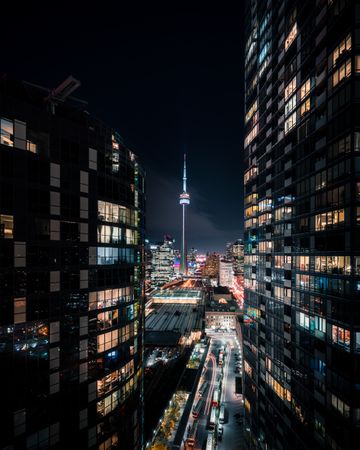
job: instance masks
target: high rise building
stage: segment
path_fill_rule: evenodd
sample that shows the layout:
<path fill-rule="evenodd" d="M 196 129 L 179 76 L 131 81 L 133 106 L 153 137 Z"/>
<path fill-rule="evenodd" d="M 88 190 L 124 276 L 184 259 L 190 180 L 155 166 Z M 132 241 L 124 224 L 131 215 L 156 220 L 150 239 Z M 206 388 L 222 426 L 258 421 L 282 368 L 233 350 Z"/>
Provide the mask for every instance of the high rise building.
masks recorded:
<path fill-rule="evenodd" d="M 292 0 L 247 0 L 246 5 L 245 30 L 245 135 L 244 149 L 245 169 L 244 179 L 245 201 L 245 306 L 247 313 L 244 329 L 245 440 L 248 448 L 277 449 L 349 448 L 360 438 L 360 267 L 360 206 L 360 6 L 358 1 L 342 0 Z"/>
<path fill-rule="evenodd" d="M 0 350 L 2 398 L 0 449 L 79 448 L 104 449 L 115 448 L 142 449 L 143 262 L 144 210 L 144 176 L 135 156 L 116 131 L 88 114 L 85 109 L 86 103 L 66 96 L 77 82 L 70 78 L 54 91 L 2 78 L 0 84 L 0 227 Z"/>
<path fill-rule="evenodd" d="M 187 186 L 186 163 L 186 154 L 184 154 L 183 180 L 183 191 L 180 195 L 179 203 L 182 207 L 182 241 L 181 256 L 180 273 L 187 275 L 188 270 L 187 261 L 187 248 L 185 228 L 186 222 L 186 208 L 190 203 L 190 196 L 187 192 Z"/>
<path fill-rule="evenodd" d="M 227 287 L 231 287 L 233 286 L 234 276 L 233 267 L 233 263 L 234 262 L 221 259 L 219 263 L 219 286 Z"/>
<path fill-rule="evenodd" d="M 213 279 L 216 279 L 216 283 L 217 282 L 219 275 L 219 254 L 216 253 L 206 254 L 206 259 L 205 264 L 203 270 L 203 276 L 206 277 Z"/>
<path fill-rule="evenodd" d="M 231 243 L 227 243 L 226 248 L 226 260 L 234 262 L 233 263 L 234 276 L 235 275 L 242 275 L 243 273 L 244 255 L 244 245 L 242 240 L 238 238 L 235 242 Z"/>
<path fill-rule="evenodd" d="M 244 244 L 242 240 L 243 239 L 239 239 L 234 242 L 233 246 L 234 266 L 234 274 L 237 275 L 243 275 L 244 267 Z"/>
<path fill-rule="evenodd" d="M 151 254 L 151 281 L 153 286 L 160 286 L 170 281 L 174 278 L 174 250 L 173 245 L 174 241 L 172 237 L 168 236 L 164 236 L 164 242 L 160 244 L 150 246 Z"/>

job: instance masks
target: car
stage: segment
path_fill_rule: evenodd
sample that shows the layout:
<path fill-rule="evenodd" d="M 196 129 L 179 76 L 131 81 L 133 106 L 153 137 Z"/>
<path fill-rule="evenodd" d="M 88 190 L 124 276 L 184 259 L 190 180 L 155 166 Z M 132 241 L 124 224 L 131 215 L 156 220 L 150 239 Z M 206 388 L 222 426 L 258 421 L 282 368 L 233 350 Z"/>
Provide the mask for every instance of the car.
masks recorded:
<path fill-rule="evenodd" d="M 218 439 L 221 440 L 223 435 L 223 425 L 219 424 L 221 425 L 218 425 Z"/>

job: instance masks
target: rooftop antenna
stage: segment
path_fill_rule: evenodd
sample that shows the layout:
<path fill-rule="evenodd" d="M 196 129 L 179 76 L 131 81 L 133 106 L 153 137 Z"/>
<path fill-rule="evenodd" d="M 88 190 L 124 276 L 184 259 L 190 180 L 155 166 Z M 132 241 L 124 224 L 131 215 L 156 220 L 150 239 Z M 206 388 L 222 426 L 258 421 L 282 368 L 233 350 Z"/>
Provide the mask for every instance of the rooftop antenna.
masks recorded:
<path fill-rule="evenodd" d="M 51 103 L 52 112 L 55 113 L 55 105 L 66 100 L 67 97 L 81 85 L 80 81 L 76 79 L 71 75 L 70 75 L 60 84 L 54 89 L 50 91 L 50 92 L 45 99 L 45 101 Z"/>

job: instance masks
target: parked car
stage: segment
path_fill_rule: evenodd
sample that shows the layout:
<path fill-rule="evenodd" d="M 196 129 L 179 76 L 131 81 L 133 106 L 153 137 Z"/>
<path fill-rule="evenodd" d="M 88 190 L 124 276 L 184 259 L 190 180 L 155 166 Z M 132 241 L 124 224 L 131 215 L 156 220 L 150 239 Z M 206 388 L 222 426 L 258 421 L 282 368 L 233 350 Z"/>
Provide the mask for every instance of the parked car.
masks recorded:
<path fill-rule="evenodd" d="M 218 439 L 221 440 L 222 440 L 223 432 L 223 425 L 220 424 L 218 427 Z"/>

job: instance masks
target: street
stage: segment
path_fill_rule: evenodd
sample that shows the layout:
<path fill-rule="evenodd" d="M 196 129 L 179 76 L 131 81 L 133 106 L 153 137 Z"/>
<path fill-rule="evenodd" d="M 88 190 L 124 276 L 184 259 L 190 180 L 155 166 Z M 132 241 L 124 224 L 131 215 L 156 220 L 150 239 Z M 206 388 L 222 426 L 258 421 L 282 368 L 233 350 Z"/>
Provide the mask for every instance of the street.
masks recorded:
<path fill-rule="evenodd" d="M 242 395 L 235 393 L 235 378 L 241 374 L 235 372 L 235 365 L 242 365 L 242 356 L 236 342 L 234 333 L 221 333 L 211 332 L 207 334 L 211 339 L 210 347 L 207 360 L 198 388 L 193 405 L 193 410 L 201 397 L 198 392 L 206 380 L 209 384 L 208 388 L 204 398 L 204 403 L 198 418 L 194 418 L 192 414 L 190 415 L 183 441 L 184 441 L 182 448 L 186 450 L 185 442 L 187 437 L 187 433 L 191 428 L 196 419 L 198 423 L 195 446 L 190 448 L 201 450 L 206 449 L 206 444 L 209 433 L 209 421 L 212 409 L 215 405 L 216 411 L 215 428 L 214 428 L 217 444 L 211 448 L 222 450 L 237 450 L 241 447 L 243 431 L 242 430 L 242 421 L 238 418 L 243 416 Z M 225 412 L 224 417 L 224 423 L 220 424 L 219 419 L 220 409 L 223 404 Z M 222 365 L 219 365 L 219 353 L 223 348 L 225 354 Z M 215 391 L 220 389 L 221 385 L 221 392 L 219 400 L 216 407 Z M 238 354 L 236 361 L 235 354 Z"/>

